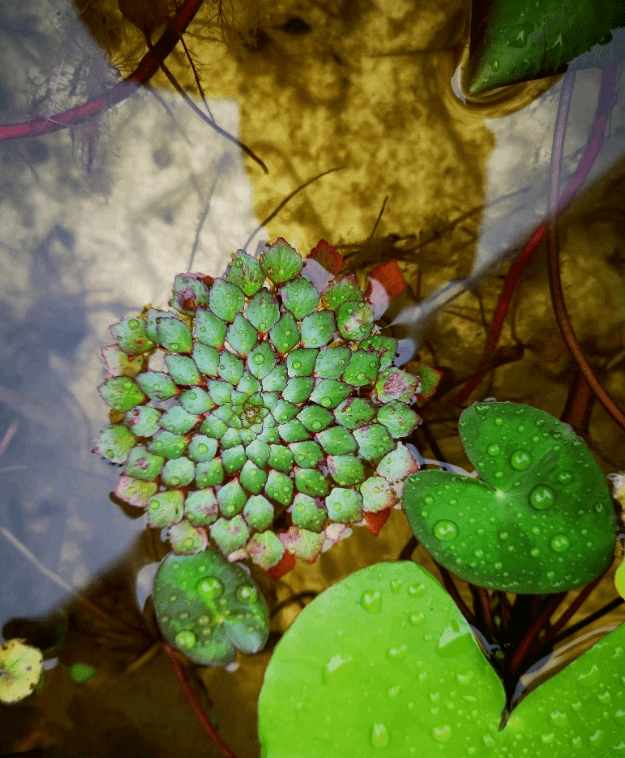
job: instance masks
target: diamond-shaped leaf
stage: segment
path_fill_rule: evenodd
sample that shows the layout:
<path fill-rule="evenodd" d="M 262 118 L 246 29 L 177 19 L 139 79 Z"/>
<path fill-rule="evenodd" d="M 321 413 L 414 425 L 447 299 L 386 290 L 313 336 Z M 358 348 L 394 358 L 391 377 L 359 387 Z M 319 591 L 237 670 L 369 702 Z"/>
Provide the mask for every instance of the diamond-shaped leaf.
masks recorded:
<path fill-rule="evenodd" d="M 300 468 L 313 468 L 323 461 L 323 453 L 319 445 L 315 442 L 311 440 L 296 442 L 289 445 L 289 449 L 292 451 L 295 462 Z"/>
<path fill-rule="evenodd" d="M 136 507 L 146 508 L 150 499 L 156 492 L 159 486 L 154 482 L 147 482 L 124 474 L 123 473 L 118 482 L 115 492 L 116 497 L 127 503 Z"/>
<path fill-rule="evenodd" d="M 330 310 L 321 310 L 311 314 L 302 321 L 300 332 L 302 345 L 305 347 L 322 347 L 329 343 L 334 337 L 336 330 L 336 324 L 334 312 Z"/>
<path fill-rule="evenodd" d="M 328 456 L 327 461 L 328 468 L 330 473 L 334 479 L 340 486 L 349 487 L 358 484 L 364 480 L 365 476 L 364 466 L 360 459 L 350 455 L 345 455 L 341 456 Z"/>
<path fill-rule="evenodd" d="M 118 425 L 110 425 L 101 434 L 95 451 L 114 463 L 123 463 L 127 458 L 130 451 L 136 444 L 136 436 L 124 426 Z"/>
<path fill-rule="evenodd" d="M 273 521 L 274 515 L 274 510 L 272 505 L 263 495 L 255 495 L 249 498 L 244 508 L 243 515 L 247 524 L 254 529 L 262 531 L 268 528 Z"/>
<path fill-rule="evenodd" d="M 277 364 L 272 370 L 262 381 L 262 389 L 266 392 L 272 392 L 284 390 L 287 384 L 287 378 L 288 378 L 286 366 L 283 364 Z"/>
<path fill-rule="evenodd" d="M 208 538 L 205 529 L 201 527 L 194 527 L 185 517 L 180 522 L 171 526 L 169 532 L 169 540 L 171 544 L 173 552 L 178 555 L 183 555 L 196 554 L 206 550 L 208 546 Z"/>
<path fill-rule="evenodd" d="M 272 469 L 269 473 L 265 487 L 265 492 L 266 496 L 283 505 L 287 505 L 291 503 L 293 492 L 293 480 L 288 476 Z"/>
<path fill-rule="evenodd" d="M 225 349 L 221 354 L 218 369 L 218 375 L 223 379 L 233 385 L 236 385 L 242 377 L 244 369 L 244 363 L 242 359 L 234 355 Z"/>
<path fill-rule="evenodd" d="M 165 360 L 169 374 L 177 385 L 184 385 L 189 386 L 202 384 L 202 381 L 197 366 L 192 358 L 175 355 L 166 355 Z"/>
<path fill-rule="evenodd" d="M 267 473 L 262 469 L 256 466 L 252 461 L 248 460 L 243 467 L 240 476 L 240 481 L 245 489 L 253 494 L 258 495 L 263 488 L 267 479 Z"/>
<path fill-rule="evenodd" d="M 379 424 L 369 424 L 353 430 L 353 434 L 359 446 L 359 453 L 364 459 L 371 460 L 380 458 L 389 452 L 394 448 L 395 444 L 387 428 Z"/>
<path fill-rule="evenodd" d="M 139 437 L 150 437 L 160 428 L 159 423 L 159 419 L 162 412 L 158 409 L 145 406 L 140 406 L 129 410 L 123 423 L 128 426 L 135 435 Z"/>
<path fill-rule="evenodd" d="M 201 343 L 213 348 L 220 349 L 224 346 L 227 328 L 227 324 L 207 309 L 198 309 L 195 315 L 194 330 L 194 334 Z"/>
<path fill-rule="evenodd" d="M 282 392 L 282 397 L 286 400 L 293 403 L 302 403 L 310 397 L 314 386 L 314 379 L 311 377 L 291 377 Z"/>
<path fill-rule="evenodd" d="M 290 352 L 287 357 L 287 369 L 290 377 L 310 376 L 313 371 L 319 350 L 310 348 L 300 348 Z"/>
<path fill-rule="evenodd" d="M 128 318 L 117 323 L 111 326 L 110 329 L 112 335 L 120 349 L 128 356 L 134 356 L 149 351 L 157 346 L 147 335 L 144 322 L 140 319 L 136 318 Z"/>
<path fill-rule="evenodd" d="M 366 351 L 358 350 L 351 354 L 349 364 L 342 377 L 343 381 L 353 386 L 362 386 L 373 383 L 376 379 L 379 368 L 379 356 L 375 354 L 364 352 Z"/>
<path fill-rule="evenodd" d="M 330 348 L 320 351 L 316 360 L 314 374 L 322 378 L 335 379 L 342 375 L 347 367 L 352 353 L 349 348 L 343 346 L 339 347 Z"/>
<path fill-rule="evenodd" d="M 184 517 L 194 526 L 208 526 L 216 521 L 218 517 L 218 503 L 212 488 L 206 488 L 188 494 L 184 504 Z"/>
<path fill-rule="evenodd" d="M 273 344 L 280 355 L 284 355 L 296 345 L 300 342 L 300 336 L 297 324 L 292 313 L 288 312 L 283 314 L 270 331 L 270 338 Z"/>
<path fill-rule="evenodd" d="M 334 379 L 323 379 L 317 384 L 310 397 L 312 401 L 326 408 L 335 408 L 352 393 L 352 388 L 344 383 Z"/>
<path fill-rule="evenodd" d="M 240 288 L 233 284 L 221 278 L 217 278 L 210 290 L 209 297 L 209 303 L 210 309 L 218 318 L 230 323 L 234 321 L 236 314 L 243 311 L 245 303 L 244 295 Z"/>
<path fill-rule="evenodd" d="M 193 462 L 184 456 L 179 458 L 167 460 L 161 472 L 161 482 L 167 487 L 185 487 L 193 481 L 195 474 L 195 468 Z"/>
<path fill-rule="evenodd" d="M 187 439 L 181 434 L 176 434 L 169 431 L 160 431 L 151 439 L 148 445 L 148 450 L 152 453 L 172 459 L 178 458 L 184 453 L 187 443 Z"/>
<path fill-rule="evenodd" d="M 124 376 L 133 377 L 145 368 L 145 357 L 138 355 L 132 357 L 123 352 L 117 345 L 111 345 L 101 348 L 101 354 L 106 364 L 108 374 L 113 377 L 120 376 Z"/>
<path fill-rule="evenodd" d="M 380 356 L 380 369 L 383 370 L 391 365 L 397 350 L 397 340 L 380 334 L 374 334 L 361 342 L 358 349 L 376 353 Z"/>
<path fill-rule="evenodd" d="M 147 398 L 131 378 L 123 376 L 109 379 L 98 387 L 98 391 L 108 406 L 118 411 L 127 411 L 134 407 Z"/>
<path fill-rule="evenodd" d="M 205 307 L 208 303 L 209 286 L 212 284 L 212 279 L 201 274 L 195 273 L 177 274 L 174 280 L 172 306 L 177 310 L 191 317 L 199 307 Z"/>
<path fill-rule="evenodd" d="M 300 320 L 309 314 L 317 307 L 319 300 L 319 296 L 315 288 L 307 278 L 300 278 L 287 282 L 282 288 L 280 292 L 281 298 L 285 308 L 292 312 L 295 318 Z"/>
<path fill-rule="evenodd" d="M 270 246 L 261 254 L 259 262 L 264 273 L 274 284 L 281 284 L 296 277 L 300 272 L 303 265 L 301 257 L 283 238 L 278 238 L 276 242 Z"/>
<path fill-rule="evenodd" d="M 163 401 L 175 396 L 179 391 L 171 377 L 163 372 L 150 371 L 137 375 L 136 381 L 143 391 L 150 399 L 158 401 Z"/>
<path fill-rule="evenodd" d="M 313 469 L 305 469 L 295 468 L 295 482 L 298 491 L 313 497 L 324 497 L 329 491 L 329 486 L 327 480 L 320 471 Z"/>
<path fill-rule="evenodd" d="M 372 403 L 364 398 L 354 397 L 350 397 L 341 403 L 334 412 L 336 420 L 343 426 L 352 430 L 362 426 L 370 421 L 375 416 L 376 410 Z"/>
<path fill-rule="evenodd" d="M 273 369 L 276 364 L 276 357 L 270 345 L 266 342 L 262 342 L 253 349 L 247 357 L 247 367 L 250 373 L 261 380 Z"/>
<path fill-rule="evenodd" d="M 351 301 L 360 301 L 364 300 L 363 294 L 359 287 L 355 276 L 351 274 L 331 282 L 321 296 L 321 303 L 323 307 L 336 311 L 346 302 Z"/>
<path fill-rule="evenodd" d="M 227 340 L 234 351 L 243 357 L 245 357 L 256 343 L 258 336 L 258 332 L 246 318 L 242 313 L 237 313 L 227 332 Z"/>
<path fill-rule="evenodd" d="M 256 293 L 262 286 L 265 280 L 265 276 L 262 271 L 259 262 L 254 258 L 242 250 L 238 250 L 233 259 L 224 278 L 241 289 L 246 296 L 250 297 Z"/>
<path fill-rule="evenodd" d="M 188 413 L 182 406 L 174 405 L 160 417 L 159 422 L 161 427 L 175 434 L 185 434 L 195 427 L 199 422 L 201 417 L 194 415 Z"/>
<path fill-rule="evenodd" d="M 220 458 L 214 458 L 213 460 L 196 464 L 195 472 L 195 481 L 198 487 L 203 488 L 208 488 L 216 486 L 222 483 L 225 475 L 223 465 Z"/>
<path fill-rule="evenodd" d="M 385 403 L 397 400 L 406 403 L 411 402 L 418 386 L 419 379 L 405 371 L 395 368 L 383 370 L 380 374 L 375 386 L 375 391 L 381 402 Z"/>
<path fill-rule="evenodd" d="M 374 315 L 371 306 L 366 302 L 347 301 L 338 309 L 337 316 L 337 324 L 339 332 L 344 339 L 355 340 L 361 340 L 367 337 L 371 334 L 374 324 Z"/>
<path fill-rule="evenodd" d="M 313 498 L 307 495 L 298 492 L 294 497 L 293 504 L 290 509 L 292 520 L 295 525 L 316 532 L 320 532 L 324 522 L 328 515 L 327 510 L 321 500 Z"/>
<path fill-rule="evenodd" d="M 228 554 L 243 546 L 249 537 L 249 529 L 241 514 L 238 514 L 230 519 L 222 518 L 218 519 L 210 528 L 211 535 L 223 553 Z"/>
<path fill-rule="evenodd" d="M 249 322 L 261 333 L 267 333 L 279 318 L 279 307 L 275 296 L 268 290 L 264 288 L 255 294 L 247 307 L 246 316 Z"/>
<path fill-rule="evenodd" d="M 390 434 L 395 438 L 400 438 L 408 436 L 421 422 L 421 418 L 413 411 L 404 404 L 398 401 L 395 401 L 381 406 L 378 411 L 376 420 L 387 428 Z"/>
<path fill-rule="evenodd" d="M 130 476 L 147 481 L 154 480 L 159 473 L 164 463 L 164 457 L 150 453 L 144 447 L 138 446 L 130 451 L 125 471 Z"/>
<path fill-rule="evenodd" d="M 167 317 L 156 317 L 156 328 L 158 343 L 167 349 L 175 353 L 190 353 L 192 349 L 192 335 L 190 329 L 182 321 L 177 318 Z"/>
<path fill-rule="evenodd" d="M 170 490 L 153 495 L 148 504 L 148 523 L 150 527 L 155 528 L 169 526 L 179 522 L 182 519 L 184 506 L 184 498 L 181 490 Z"/>
<path fill-rule="evenodd" d="M 213 459 L 217 451 L 217 441 L 214 439 L 202 434 L 197 434 L 192 439 L 188 447 L 188 457 L 197 463 L 209 461 Z"/>
<path fill-rule="evenodd" d="M 356 522 L 362 520 L 362 498 L 359 492 L 351 489 L 344 489 L 340 487 L 335 487 L 325 501 L 329 516 L 332 521 L 341 523 Z"/>
<path fill-rule="evenodd" d="M 316 434 L 316 438 L 326 452 L 331 455 L 343 455 L 357 451 L 357 444 L 352 434 L 345 428 L 339 426 L 335 426 Z"/>

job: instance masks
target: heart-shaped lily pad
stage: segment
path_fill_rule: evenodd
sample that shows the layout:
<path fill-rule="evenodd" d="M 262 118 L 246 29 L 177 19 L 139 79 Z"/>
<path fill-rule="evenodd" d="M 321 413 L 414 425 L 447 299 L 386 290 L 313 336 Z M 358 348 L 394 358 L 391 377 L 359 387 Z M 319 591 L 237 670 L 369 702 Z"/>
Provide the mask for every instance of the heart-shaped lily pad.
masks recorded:
<path fill-rule="evenodd" d="M 506 697 L 503 686 L 481 651 L 465 619 L 440 584 L 423 567 L 407 562 L 388 562 L 367 567 L 342 580 L 311 601 L 279 641 L 267 668 L 259 700 L 259 733 L 263 758 L 383 758 L 437 757 L 442 758 L 611 758 L 625 754 L 625 628 L 623 624 L 558 674 L 527 696 L 512 712 L 506 726 L 499 730 Z"/>
<path fill-rule="evenodd" d="M 576 588 L 590 582 L 606 568 L 614 550 L 616 535 L 614 510 L 605 477 L 588 448 L 567 426 L 545 412 L 525 405 L 501 402 L 475 404 L 464 411 L 458 424 L 463 447 L 482 480 L 441 471 L 420 471 L 407 479 L 403 494 L 403 505 L 414 534 L 437 561 L 467 581 L 486 587 L 519 593 L 549 593 Z"/>
<path fill-rule="evenodd" d="M 159 625 L 168 642 L 180 650 L 193 661 L 201 665 L 225 666 L 234 661 L 237 648 L 248 654 L 259 652 L 266 644 L 269 630 L 269 612 L 264 597 L 256 585 L 241 566 L 230 562 L 217 550 L 208 550 L 199 554 L 183 555 L 168 554 L 159 567 L 154 580 L 154 601 Z"/>

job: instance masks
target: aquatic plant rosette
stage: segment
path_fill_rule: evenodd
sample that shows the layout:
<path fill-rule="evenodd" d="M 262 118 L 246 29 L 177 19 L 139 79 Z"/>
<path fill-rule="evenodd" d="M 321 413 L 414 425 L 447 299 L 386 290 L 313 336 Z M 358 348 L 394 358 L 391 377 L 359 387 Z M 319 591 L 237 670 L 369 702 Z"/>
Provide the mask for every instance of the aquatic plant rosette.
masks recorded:
<path fill-rule="evenodd" d="M 115 493 L 120 500 L 146 510 L 150 528 L 167 527 L 174 554 L 198 554 L 215 544 L 230 562 L 249 558 L 277 579 L 294 567 L 296 556 L 312 563 L 324 549 L 349 534 L 348 525 L 364 526 L 376 535 L 393 507 L 398 507 L 405 479 L 419 469 L 416 460 L 402 441 L 421 421 L 410 404 L 433 393 L 441 373 L 421 363 L 406 371 L 394 364 L 398 341 L 384 334 L 376 321 L 405 286 L 395 262 L 374 268 L 365 293 L 354 275 L 340 276 L 343 258 L 323 240 L 304 261 L 281 237 L 256 259 L 241 250 L 235 254 L 223 277 L 214 279 L 199 273 L 179 274 L 175 279 L 171 305 L 176 312 L 149 307 L 139 316 L 124 319 L 110 327 L 115 343 L 101 349 L 109 374 L 98 390 L 111 409 L 109 426 L 101 433 L 95 452 L 125 467 Z M 274 521 L 286 511 L 288 529 L 273 530 Z"/>

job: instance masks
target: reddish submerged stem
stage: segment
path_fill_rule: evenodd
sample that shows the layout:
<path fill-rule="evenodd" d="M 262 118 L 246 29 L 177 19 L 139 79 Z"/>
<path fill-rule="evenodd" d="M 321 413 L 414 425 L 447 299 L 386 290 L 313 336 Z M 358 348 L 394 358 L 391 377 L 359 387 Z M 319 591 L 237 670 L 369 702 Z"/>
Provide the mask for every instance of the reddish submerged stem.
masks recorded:
<path fill-rule="evenodd" d="M 163 648 L 171 661 L 186 698 L 194 714 L 202 727 L 219 748 L 224 758 L 237 758 L 212 725 L 200 705 L 195 695 L 189 685 L 187 678 L 174 650 L 165 642 L 163 642 Z"/>
<path fill-rule="evenodd" d="M 186 0 L 163 34 L 154 46 L 143 58 L 135 70 L 123 81 L 115 85 L 106 93 L 78 106 L 53 116 L 34 119 L 28 122 L 0 125 L 0 141 L 37 137 L 79 124 L 101 114 L 108 109 L 135 93 L 139 86 L 148 82 L 159 69 L 161 61 L 168 57 L 205 0 Z"/>
<path fill-rule="evenodd" d="M 457 405 L 463 405 L 490 369 L 491 356 L 498 344 L 505 319 L 507 315 L 512 297 L 517 286 L 523 269 L 531 260 L 539 245 L 547 235 L 548 220 L 538 226 L 522 249 L 509 270 L 494 313 L 483 355 L 478 367 L 478 372 L 451 401 Z M 592 167 L 601 148 L 608 119 L 615 101 L 617 66 L 609 66 L 603 70 L 597 109 L 589 140 L 579 165 L 574 175 L 562 196 L 555 215 L 559 217 L 566 209 L 584 183 Z"/>

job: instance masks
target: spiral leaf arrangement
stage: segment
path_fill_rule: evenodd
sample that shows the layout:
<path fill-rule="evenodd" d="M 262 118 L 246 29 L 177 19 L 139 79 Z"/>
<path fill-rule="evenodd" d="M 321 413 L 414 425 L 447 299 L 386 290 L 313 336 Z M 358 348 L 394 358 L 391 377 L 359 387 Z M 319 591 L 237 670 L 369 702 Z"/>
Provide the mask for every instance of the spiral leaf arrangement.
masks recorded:
<path fill-rule="evenodd" d="M 410 407 L 421 389 L 419 376 L 394 366 L 397 340 L 382 334 L 376 321 L 390 297 L 377 280 L 364 294 L 353 275 L 338 277 L 343 259 L 323 240 L 305 262 L 281 237 L 257 259 L 238 250 L 223 277 L 215 279 L 197 273 L 179 274 L 175 279 L 171 312 L 150 307 L 142 316 L 124 319 L 110 328 L 116 343 L 102 349 L 110 375 L 98 390 L 111 409 L 111 424 L 102 433 L 95 450 L 112 462 L 126 465 L 115 494 L 123 501 L 147 510 L 149 527 L 167 527 L 174 554 L 197 554 L 209 549 L 209 538 L 231 562 L 249 558 L 276 577 L 291 569 L 296 556 L 311 562 L 352 523 L 374 529 L 375 516 L 398 504 L 406 477 L 419 469 L 414 457 L 401 442 L 421 421 Z M 276 532 L 271 527 L 284 510 L 289 513 L 289 529 Z M 165 365 L 153 366 L 160 355 Z M 431 371 L 424 383 L 434 381 Z"/>

